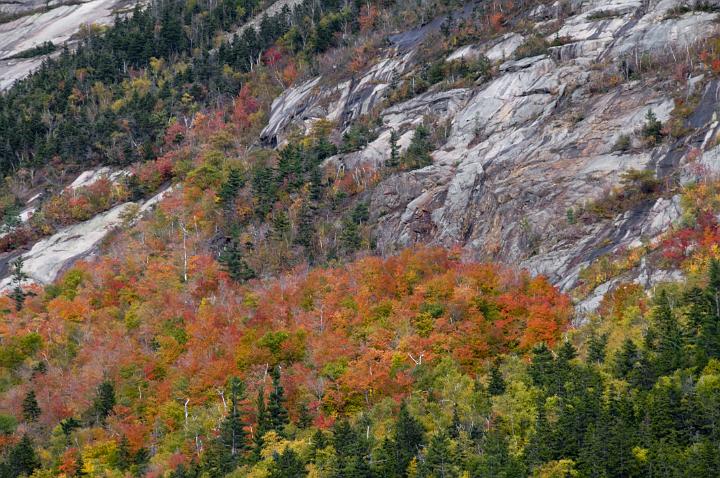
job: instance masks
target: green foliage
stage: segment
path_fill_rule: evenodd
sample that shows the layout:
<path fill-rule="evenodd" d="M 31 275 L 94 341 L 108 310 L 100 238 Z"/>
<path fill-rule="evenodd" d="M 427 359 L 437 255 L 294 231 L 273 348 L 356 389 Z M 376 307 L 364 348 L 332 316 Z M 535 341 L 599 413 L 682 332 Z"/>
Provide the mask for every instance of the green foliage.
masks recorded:
<path fill-rule="evenodd" d="M 41 466 L 40 461 L 35 451 L 33 441 L 27 435 L 23 435 L 20 441 L 9 450 L 5 462 L 0 463 L 0 476 L 10 478 L 14 478 L 22 476 L 30 476 L 34 470 Z"/>
<path fill-rule="evenodd" d="M 515 50 L 515 60 L 546 54 L 549 46 L 544 37 L 538 34 L 534 34 L 527 37 L 523 43 Z"/>
<path fill-rule="evenodd" d="M 22 405 L 23 417 L 25 421 L 29 423 L 36 422 L 42 413 L 36 398 L 34 390 L 30 390 L 26 395 L 23 400 Z"/>
<path fill-rule="evenodd" d="M 497 395 L 501 395 L 505 393 L 506 389 L 505 381 L 500 370 L 499 363 L 495 362 L 491 368 L 490 373 L 490 379 L 488 385 L 488 393 L 493 396 Z"/>
<path fill-rule="evenodd" d="M 269 469 L 269 478 L 302 478 L 308 475 L 307 474 L 304 464 L 296 452 L 291 449 L 286 447 L 282 453 L 275 453 L 273 457 L 273 461 Z"/>
<path fill-rule="evenodd" d="M 101 382 L 97 389 L 91 412 L 94 423 L 100 424 L 104 424 L 106 419 L 112 412 L 116 403 L 115 388 L 113 382 L 106 379 Z"/>
<path fill-rule="evenodd" d="M 664 135 L 662 128 L 663 128 L 662 122 L 658 120 L 656 116 L 650 108 L 647 112 L 645 119 L 645 123 L 642 129 L 642 134 L 645 139 L 653 143 L 653 144 L 661 140 Z"/>
<path fill-rule="evenodd" d="M 10 435 L 15 432 L 17 425 L 17 421 L 14 416 L 5 414 L 0 414 L 0 435 Z"/>
<path fill-rule="evenodd" d="M 405 169 L 418 169 L 432 164 L 432 157 L 429 153 L 433 150 L 430 141 L 430 133 L 426 126 L 421 124 L 416 127 L 411 142 L 402 158 L 401 163 Z"/>
<path fill-rule="evenodd" d="M 273 430 L 283 436 L 285 427 L 289 422 L 288 412 L 285 405 L 284 389 L 280 381 L 280 367 L 276 367 L 271 372 L 273 388 L 268 397 L 267 412 L 267 426 L 268 430 Z"/>
<path fill-rule="evenodd" d="M 248 264 L 244 257 L 244 246 L 240 242 L 238 238 L 232 238 L 227 244 L 220 254 L 218 259 L 233 280 L 237 282 L 244 282 L 256 277 L 256 273 Z"/>

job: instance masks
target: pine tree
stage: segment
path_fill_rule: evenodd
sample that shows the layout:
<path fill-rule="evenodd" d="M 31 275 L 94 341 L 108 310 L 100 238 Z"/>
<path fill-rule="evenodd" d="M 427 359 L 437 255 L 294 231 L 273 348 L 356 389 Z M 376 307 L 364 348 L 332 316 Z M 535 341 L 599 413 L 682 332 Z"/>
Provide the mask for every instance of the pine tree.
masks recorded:
<path fill-rule="evenodd" d="M 593 329 L 590 336 L 588 346 L 588 363 L 600 364 L 605 361 L 608 338 L 609 337 L 607 333 L 598 336 Z"/>
<path fill-rule="evenodd" d="M 309 428 L 313 422 L 313 417 L 307 404 L 308 403 L 302 402 L 299 407 L 298 420 L 297 424 L 298 428 L 303 429 Z"/>
<path fill-rule="evenodd" d="M 107 417 L 111 414 L 116 402 L 114 386 L 112 382 L 108 380 L 104 380 L 98 387 L 93 404 L 93 412 L 95 416 L 95 423 L 104 424 Z"/>
<path fill-rule="evenodd" d="M 275 453 L 273 457 L 273 461 L 269 468 L 268 478 L 301 478 L 307 476 L 307 472 L 304 464 L 297 453 L 288 447 L 287 446 L 281 454 Z"/>
<path fill-rule="evenodd" d="M 245 431 L 245 424 L 240 415 L 240 402 L 244 399 L 245 391 L 245 387 L 244 383 L 234 376 L 230 382 L 231 393 L 230 404 L 230 410 L 220 427 L 220 434 L 219 439 L 223 447 L 229 455 L 229 461 L 233 464 L 232 468 L 238 464 L 243 454 L 248 450 L 247 435 Z"/>
<path fill-rule="evenodd" d="M 457 404 L 453 404 L 453 414 L 452 418 L 451 423 L 448 429 L 448 436 L 454 440 L 458 439 L 460 435 L 460 431 L 462 430 L 462 424 L 459 417 Z"/>
<path fill-rule="evenodd" d="M 406 167 L 412 169 L 421 168 L 432 164 L 432 156 L 429 154 L 432 148 L 429 142 L 429 130 L 423 125 L 418 125 L 415 130 L 413 137 L 408 147 L 403 161 Z"/>
<path fill-rule="evenodd" d="M 11 279 L 12 289 L 10 295 L 15 304 L 16 312 L 22 310 L 26 298 L 35 294 L 24 290 L 23 285 L 30 277 L 23 271 L 24 264 L 24 260 L 22 256 L 19 256 L 15 261 L 11 262 L 12 274 Z"/>
<path fill-rule="evenodd" d="M 219 191 L 218 196 L 222 205 L 226 208 L 232 206 L 241 188 L 244 186 L 245 182 L 241 172 L 238 169 L 234 168 L 229 171 L 227 180 L 222 185 Z"/>
<path fill-rule="evenodd" d="M 455 458 L 449 438 L 445 433 L 441 432 L 435 434 L 431 439 L 420 467 L 420 476 L 425 477 L 450 478 L 458 476 L 458 474 L 455 462 Z"/>
<path fill-rule="evenodd" d="M 34 390 L 27 391 L 27 393 L 22 402 L 23 416 L 24 420 L 29 423 L 36 422 L 41 414 L 41 410 L 37 401 L 36 396 Z"/>
<path fill-rule="evenodd" d="M 488 386 L 488 392 L 491 396 L 495 396 L 504 394 L 506 390 L 506 385 L 499 366 L 499 362 L 496 361 L 491 368 L 490 373 L 490 378 Z"/>
<path fill-rule="evenodd" d="M 315 233 L 314 216 L 312 209 L 308 204 L 304 202 L 299 212 L 297 230 L 294 240 L 295 243 L 302 246 L 308 251 L 312 248 Z"/>
<path fill-rule="evenodd" d="M 288 413 L 285 404 L 284 389 L 280 382 L 280 367 L 275 367 L 271 373 L 273 385 L 273 389 L 268 397 L 268 403 L 267 407 L 269 428 L 276 431 L 278 434 L 283 435 L 285 426 L 289 423 Z"/>
<path fill-rule="evenodd" d="M 120 441 L 118 445 L 116 456 L 116 462 L 115 464 L 116 468 L 122 471 L 128 470 L 133 463 L 129 440 L 128 440 L 127 436 L 123 434 Z"/>
<path fill-rule="evenodd" d="M 40 467 L 41 463 L 35 451 L 33 442 L 27 435 L 23 435 L 20 441 L 10 449 L 6 459 L 6 467 L 9 477 L 13 478 L 23 476 L 30 476 L 34 470 Z"/>
<path fill-rule="evenodd" d="M 340 236 L 340 241 L 346 253 L 351 253 L 356 251 L 360 248 L 362 239 L 361 239 L 357 224 L 351 220 L 344 220 Z"/>
<path fill-rule="evenodd" d="M 276 211 L 273 217 L 272 228 L 272 234 L 274 239 L 280 241 L 287 241 L 289 237 L 290 233 L 290 223 L 288 218 L 284 211 Z"/>
<path fill-rule="evenodd" d="M 261 453 L 264 446 L 264 441 L 263 436 L 269 429 L 269 418 L 266 409 L 264 390 L 261 384 L 256 401 L 256 425 L 253 433 L 254 449 L 253 454 L 256 461 L 261 460 Z"/>
<path fill-rule="evenodd" d="M 410 462 L 417 454 L 423 442 L 423 437 L 424 431 L 422 426 L 410 413 L 405 402 L 402 402 L 395 427 L 394 440 L 398 447 L 397 460 L 400 473 L 403 473 L 407 468 Z"/>
<path fill-rule="evenodd" d="M 635 368 L 640 356 L 640 354 L 637 346 L 632 339 L 626 338 L 621 348 L 615 356 L 613 364 L 613 371 L 615 376 L 619 378 L 626 379 Z"/>
<path fill-rule="evenodd" d="M 399 148 L 398 144 L 399 136 L 396 130 L 392 129 L 391 131 L 389 143 L 390 143 L 390 158 L 386 161 L 385 165 L 390 168 L 397 168 L 400 164 L 400 159 Z"/>
<path fill-rule="evenodd" d="M 249 266 L 244 257 L 243 248 L 238 239 L 233 237 L 221 253 L 219 259 L 231 278 L 237 282 L 244 282 L 256 277 L 255 271 Z"/>
<path fill-rule="evenodd" d="M 652 326 L 646 338 L 647 344 L 647 348 L 655 353 L 654 366 L 659 375 L 665 375 L 670 373 L 680 367 L 682 362 L 682 352 L 684 341 L 683 336 L 683 332 L 671 307 L 666 291 L 662 291 L 656 298 L 656 306 L 653 312 Z"/>
<path fill-rule="evenodd" d="M 540 387 L 548 387 L 553 384 L 554 360 L 552 353 L 545 343 L 540 343 L 533 348 L 533 354 L 532 361 L 528 370 L 529 374 L 532 379 L 534 384 Z"/>

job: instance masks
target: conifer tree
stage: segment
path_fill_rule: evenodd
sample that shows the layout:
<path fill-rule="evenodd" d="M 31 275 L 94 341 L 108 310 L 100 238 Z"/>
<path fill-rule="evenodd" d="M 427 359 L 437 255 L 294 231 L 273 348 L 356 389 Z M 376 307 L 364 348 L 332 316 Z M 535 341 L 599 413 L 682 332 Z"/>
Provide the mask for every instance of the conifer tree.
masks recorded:
<path fill-rule="evenodd" d="M 115 391 L 113 383 L 106 379 L 98 386 L 96 394 L 93 404 L 93 410 L 95 421 L 95 423 L 104 424 L 107 417 L 111 414 L 116 402 Z"/>
<path fill-rule="evenodd" d="M 224 449 L 229 455 L 229 460 L 233 465 L 237 465 L 248 448 L 247 437 L 245 430 L 245 424 L 242 419 L 240 413 L 240 402 L 244 399 L 245 393 L 245 387 L 244 383 L 234 376 L 230 382 L 231 393 L 230 404 L 230 409 L 221 426 L 219 439 Z"/>
<path fill-rule="evenodd" d="M 22 310 L 26 298 L 32 294 L 29 292 L 24 290 L 23 285 L 30 277 L 23 271 L 24 264 L 24 260 L 22 256 L 20 256 L 11 263 L 12 273 L 11 279 L 12 289 L 10 295 L 14 302 L 16 311 Z"/>
<path fill-rule="evenodd" d="M 302 478 L 308 475 L 304 464 L 297 453 L 288 447 L 287 446 L 281 454 L 275 453 L 273 457 L 273 461 L 269 468 L 268 478 Z"/>
<path fill-rule="evenodd" d="M 534 384 L 540 387 L 547 387 L 552 385 L 554 368 L 554 359 L 551 351 L 545 343 L 540 343 L 533 348 L 533 352 L 532 361 L 528 370 L 529 374 L 532 379 Z"/>
<path fill-rule="evenodd" d="M 455 458 L 449 438 L 443 431 L 432 436 L 420 467 L 420 476 L 425 477 L 452 478 L 457 477 L 458 474 L 455 462 Z"/>
<path fill-rule="evenodd" d="M 36 396 L 34 390 L 29 390 L 23 400 L 22 407 L 24 420 L 29 423 L 36 422 L 41 414 L 41 410 L 37 401 Z"/>
<path fill-rule="evenodd" d="M 267 405 L 269 429 L 275 430 L 278 434 L 283 435 L 285 426 L 289 423 L 288 413 L 285 404 L 284 389 L 280 381 L 280 367 L 275 367 L 271 372 L 273 388 L 268 397 L 268 403 Z"/>
<path fill-rule="evenodd" d="M 410 413 L 405 402 L 402 402 L 395 426 L 394 440 L 398 447 L 397 460 L 400 473 L 404 473 L 410 462 L 417 454 L 423 442 L 423 437 L 424 431 L 422 426 Z"/>
<path fill-rule="evenodd" d="M 386 161 L 385 165 L 390 168 L 397 168 L 400 164 L 400 158 L 398 142 L 399 136 L 396 130 L 392 129 L 391 131 L 389 143 L 390 143 L 390 158 Z"/>
<path fill-rule="evenodd" d="M 39 468 L 41 464 L 34 447 L 32 440 L 27 435 L 23 435 L 20 441 L 14 446 L 10 450 L 7 456 L 5 470 L 6 476 L 13 478 L 23 476 L 30 476 L 35 469 Z"/>
<path fill-rule="evenodd" d="M 240 190 L 244 185 L 245 182 L 241 172 L 236 168 L 232 168 L 229 173 L 226 181 L 222 185 L 219 191 L 218 196 L 223 207 L 227 208 L 231 206 L 235 200 Z"/>
<path fill-rule="evenodd" d="M 680 367 L 682 360 L 682 351 L 684 342 L 683 337 L 683 332 L 671 307 L 669 299 L 665 291 L 661 291 L 656 298 L 656 306 L 653 312 L 652 322 L 652 326 L 646 337 L 647 344 L 647 348 L 655 353 L 654 363 L 654 367 L 659 375 L 663 375 L 668 374 Z"/>
<path fill-rule="evenodd" d="M 488 385 L 488 392 L 491 396 L 495 396 L 504 394 L 506 389 L 506 385 L 499 366 L 499 362 L 496 361 L 491 368 L 490 373 L 490 379 Z"/>
<path fill-rule="evenodd" d="M 249 266 L 244 257 L 243 248 L 238 239 L 234 237 L 229 242 L 221 253 L 219 259 L 231 278 L 237 282 L 244 282 L 256 277 L 255 271 Z"/>
<path fill-rule="evenodd" d="M 588 362 L 597 364 L 601 364 L 605 361 L 608 338 L 609 337 L 607 333 L 598 336 L 594 329 L 591 333 L 588 344 Z"/>
<path fill-rule="evenodd" d="M 264 390 L 261 384 L 256 401 L 256 416 L 257 422 L 253 434 L 254 450 L 253 452 L 255 461 L 259 461 L 261 458 L 261 453 L 264 446 L 264 441 L 263 436 L 269 429 L 269 418 L 266 409 Z"/>

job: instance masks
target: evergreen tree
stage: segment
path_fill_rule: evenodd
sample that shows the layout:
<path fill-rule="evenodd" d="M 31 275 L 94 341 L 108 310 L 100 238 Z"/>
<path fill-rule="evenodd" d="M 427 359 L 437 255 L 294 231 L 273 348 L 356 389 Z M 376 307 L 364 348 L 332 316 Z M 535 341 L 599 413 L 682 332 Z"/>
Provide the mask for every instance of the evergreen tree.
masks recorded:
<path fill-rule="evenodd" d="M 665 375 L 670 373 L 681 366 L 682 362 L 682 353 L 684 341 L 683 336 L 683 332 L 671 307 L 669 299 L 665 291 L 661 291 L 656 298 L 656 306 L 653 312 L 652 325 L 646 337 L 647 348 L 655 353 L 653 364 L 656 371 L 659 375 Z"/>
<path fill-rule="evenodd" d="M 115 392 L 113 383 L 106 379 L 98 386 L 95 398 L 93 402 L 93 411 L 95 423 L 100 424 L 104 424 L 107 417 L 111 414 L 116 402 Z"/>
<path fill-rule="evenodd" d="M 6 458 L 5 469 L 6 476 L 13 478 L 23 476 L 30 476 L 34 470 L 41 466 L 40 461 L 35 451 L 33 442 L 27 435 L 23 435 L 20 441 L 14 446 L 10 450 Z"/>
<path fill-rule="evenodd" d="M 297 424 L 298 428 L 303 429 L 309 428 L 313 422 L 313 417 L 307 404 L 308 403 L 302 402 L 299 407 L 298 420 Z"/>
<path fill-rule="evenodd" d="M 267 408 L 269 429 L 274 430 L 281 435 L 283 435 L 285 426 L 289 423 L 288 413 L 285 404 L 284 389 L 281 384 L 280 379 L 280 367 L 275 367 L 271 373 L 273 385 L 273 389 L 269 395 Z"/>
<path fill-rule="evenodd" d="M 118 470 L 124 471 L 128 470 L 133 463 L 129 440 L 128 440 L 127 436 L 123 434 L 120 441 L 118 445 L 116 456 L 116 461 L 115 465 Z"/>
<path fill-rule="evenodd" d="M 232 238 L 221 253 L 219 257 L 219 260 L 232 279 L 237 282 L 244 282 L 256 277 L 256 273 L 248 264 L 244 258 L 243 247 L 237 238 Z"/>
<path fill-rule="evenodd" d="M 405 402 L 402 402 L 395 427 L 394 440 L 398 447 L 397 456 L 397 461 L 400 475 L 404 473 L 410 462 L 417 454 L 423 442 L 423 437 L 424 431 L 422 426 L 410 413 Z"/>
<path fill-rule="evenodd" d="M 405 167 L 412 169 L 421 168 L 432 164 L 432 156 L 429 154 L 432 149 L 429 139 L 430 134 L 427 128 L 423 125 L 418 125 L 415 130 L 413 137 L 408 147 L 403 160 Z"/>
<path fill-rule="evenodd" d="M 588 362 L 593 363 L 600 364 L 605 361 L 608 338 L 609 337 L 607 333 L 598 336 L 594 330 L 591 333 L 588 344 Z"/>
<path fill-rule="evenodd" d="M 304 464 L 297 453 L 288 447 L 287 446 L 281 454 L 275 453 L 273 457 L 273 461 L 269 468 L 268 478 L 301 478 L 307 476 L 307 472 Z"/>
<path fill-rule="evenodd" d="M 499 366 L 499 362 L 497 360 L 491 368 L 490 373 L 490 378 L 488 386 L 488 392 L 491 396 L 495 396 L 504 394 L 506 390 L 506 385 Z"/>
<path fill-rule="evenodd" d="M 554 364 L 554 359 L 551 351 L 545 343 L 540 343 L 533 348 L 533 352 L 532 361 L 528 370 L 529 374 L 532 379 L 534 384 L 540 387 L 548 387 L 553 384 Z"/>
<path fill-rule="evenodd" d="M 241 172 L 237 168 L 232 168 L 229 173 L 226 181 L 222 185 L 219 191 L 218 196 L 222 205 L 226 208 L 232 206 L 240 190 L 244 185 L 245 182 Z"/>
<path fill-rule="evenodd" d="M 357 224 L 351 220 L 344 220 L 340 236 L 340 241 L 344 250 L 348 253 L 356 252 L 360 248 L 362 239 L 361 239 Z"/>
<path fill-rule="evenodd" d="M 385 165 L 390 168 L 397 168 L 400 164 L 400 159 L 399 148 L 398 144 L 399 136 L 396 130 L 392 129 L 391 131 L 389 143 L 390 143 L 390 158 L 386 161 Z"/>
<path fill-rule="evenodd" d="M 34 390 L 29 390 L 23 400 L 22 404 L 23 416 L 24 420 L 29 423 L 36 422 L 41 414 L 41 410 L 37 401 L 36 396 Z"/>
<path fill-rule="evenodd" d="M 453 404 L 453 413 L 451 423 L 448 429 L 448 435 L 451 439 L 456 440 L 460 437 L 460 431 L 463 429 L 462 424 L 459 417 L 457 404 Z"/>
<path fill-rule="evenodd" d="M 244 383 L 234 376 L 230 382 L 231 393 L 230 404 L 230 410 L 220 427 L 219 441 L 228 455 L 228 461 L 232 464 L 231 469 L 235 467 L 239 462 L 244 453 L 248 450 L 247 435 L 245 431 L 245 424 L 240 415 L 240 402 L 244 399 L 245 393 L 245 387 Z"/>
<path fill-rule="evenodd" d="M 431 439 L 420 467 L 420 476 L 424 477 L 443 478 L 452 478 L 458 476 L 458 472 L 455 461 L 455 458 L 449 437 L 445 433 L 441 432 L 435 434 Z"/>
<path fill-rule="evenodd" d="M 373 469 L 375 476 L 387 478 L 397 478 L 403 475 L 399 471 L 400 467 L 398 463 L 397 445 L 394 441 L 387 437 L 385 437 L 376 451 L 373 462 Z"/>
<path fill-rule="evenodd" d="M 263 436 L 270 428 L 268 415 L 266 409 L 264 390 L 262 386 L 259 387 L 256 403 L 256 416 L 257 422 L 253 433 L 254 449 L 254 459 L 258 462 L 261 458 L 261 453 L 264 446 L 264 441 Z"/>
<path fill-rule="evenodd" d="M 272 228 L 272 235 L 275 240 L 282 241 L 288 241 L 290 234 L 290 223 L 288 218 L 284 211 L 276 211 L 273 217 Z"/>
<path fill-rule="evenodd" d="M 12 274 L 11 279 L 12 289 L 10 295 L 15 304 L 16 312 L 22 310 L 26 298 L 35 294 L 24 290 L 23 285 L 30 277 L 23 271 L 24 264 L 24 260 L 22 256 L 20 256 L 11 263 Z"/>

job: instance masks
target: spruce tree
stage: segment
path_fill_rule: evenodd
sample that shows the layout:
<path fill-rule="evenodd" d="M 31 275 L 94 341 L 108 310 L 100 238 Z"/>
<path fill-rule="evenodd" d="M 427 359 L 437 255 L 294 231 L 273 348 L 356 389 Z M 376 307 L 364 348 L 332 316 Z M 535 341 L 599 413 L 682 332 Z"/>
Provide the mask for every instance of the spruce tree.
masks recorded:
<path fill-rule="evenodd" d="M 683 331 L 671 307 L 669 299 L 665 291 L 662 291 L 656 298 L 656 306 L 653 312 L 652 322 L 652 326 L 646 338 L 647 342 L 647 348 L 655 353 L 654 362 L 654 368 L 659 375 L 665 375 L 671 373 L 682 365 L 682 353 L 684 342 Z"/>
<path fill-rule="evenodd" d="M 244 257 L 243 247 L 235 236 L 229 242 L 221 253 L 219 259 L 231 278 L 237 282 L 244 282 L 256 277 L 255 271 L 249 266 Z"/>
<path fill-rule="evenodd" d="M 434 434 L 431 439 L 420 467 L 420 476 L 425 477 L 452 478 L 459 476 L 455 461 L 455 458 L 449 438 L 444 432 Z"/>
<path fill-rule="evenodd" d="M 400 164 L 400 158 L 398 142 L 399 136 L 395 129 L 391 130 L 389 144 L 390 142 L 390 158 L 386 161 L 385 165 L 390 168 L 397 168 Z"/>
<path fill-rule="evenodd" d="M 491 368 L 490 373 L 490 379 L 488 385 L 488 392 L 491 396 L 495 396 L 504 394 L 506 390 L 506 385 L 499 366 L 499 362 L 496 361 Z"/>
<path fill-rule="evenodd" d="M 98 387 L 93 404 L 93 410 L 95 423 L 100 424 L 104 424 L 107 417 L 111 414 L 116 402 L 114 386 L 112 382 L 106 379 Z"/>
<path fill-rule="evenodd" d="M 242 419 L 240 413 L 240 402 L 244 399 L 245 393 L 245 387 L 244 383 L 234 376 L 230 382 L 231 393 L 230 404 L 230 410 L 220 427 L 220 434 L 219 439 L 224 449 L 229 455 L 229 461 L 235 466 L 239 463 L 244 453 L 248 450 L 247 435 L 245 431 L 245 424 Z"/>
<path fill-rule="evenodd" d="M 36 396 L 34 390 L 29 390 L 23 400 L 22 404 L 23 416 L 24 420 L 29 423 L 36 422 L 41 414 L 41 410 L 37 401 Z"/>
<path fill-rule="evenodd" d="M 32 293 L 24 290 L 23 285 L 30 277 L 23 271 L 24 264 L 24 260 L 22 256 L 20 256 L 11 263 L 12 274 L 11 279 L 12 289 L 9 295 L 14 300 L 16 312 L 22 310 L 26 297 L 33 295 Z"/>
<path fill-rule="evenodd" d="M 222 185 L 218 194 L 218 196 L 222 205 L 227 208 L 231 207 L 237 196 L 241 188 L 244 186 L 245 182 L 241 172 L 236 168 L 232 168 L 229 173 L 226 181 Z"/>
<path fill-rule="evenodd" d="M 273 385 L 273 389 L 268 397 L 268 403 L 267 407 L 269 428 L 276 431 L 278 434 L 283 435 L 285 426 L 289 423 L 288 413 L 285 404 L 284 389 L 280 382 L 280 367 L 275 367 L 271 373 Z"/>
<path fill-rule="evenodd" d="M 297 453 L 288 447 L 287 446 L 281 454 L 275 453 L 273 456 L 273 461 L 269 468 L 268 478 L 302 478 L 308 475 L 304 464 Z"/>
<path fill-rule="evenodd" d="M 534 384 L 540 387 L 548 387 L 553 384 L 554 364 L 554 359 L 551 351 L 545 343 L 540 343 L 533 348 L 533 352 L 532 361 L 528 370 L 529 374 L 532 379 Z"/>
<path fill-rule="evenodd" d="M 588 344 L 588 363 L 600 364 L 605 361 L 608 338 L 609 337 L 607 333 L 598 336 L 594 329 L 591 333 Z"/>
<path fill-rule="evenodd" d="M 30 476 L 34 470 L 40 467 L 41 463 L 35 451 L 33 442 L 27 435 L 23 435 L 20 441 L 10 449 L 6 459 L 6 469 L 9 477 L 13 478 L 23 476 Z"/>
<path fill-rule="evenodd" d="M 253 434 L 254 449 L 253 454 L 256 461 L 261 460 L 261 453 L 264 446 L 264 441 L 263 436 L 269 429 L 269 418 L 266 409 L 264 390 L 261 384 L 258 391 L 258 395 L 256 401 L 256 425 Z"/>
<path fill-rule="evenodd" d="M 133 463 L 129 440 L 128 440 L 127 436 L 123 434 L 120 441 L 118 445 L 116 456 L 116 462 L 115 464 L 116 468 L 122 471 L 128 470 Z"/>
<path fill-rule="evenodd" d="M 398 447 L 397 460 L 400 474 L 404 473 L 410 462 L 417 454 L 423 442 L 423 437 L 424 431 L 422 426 L 410 413 L 405 402 L 402 402 L 395 427 L 394 440 Z"/>

